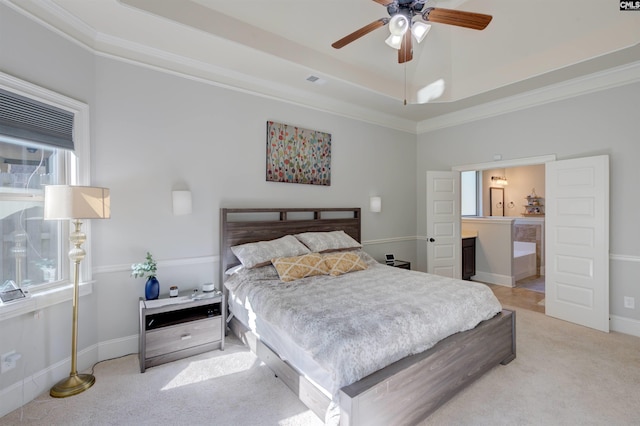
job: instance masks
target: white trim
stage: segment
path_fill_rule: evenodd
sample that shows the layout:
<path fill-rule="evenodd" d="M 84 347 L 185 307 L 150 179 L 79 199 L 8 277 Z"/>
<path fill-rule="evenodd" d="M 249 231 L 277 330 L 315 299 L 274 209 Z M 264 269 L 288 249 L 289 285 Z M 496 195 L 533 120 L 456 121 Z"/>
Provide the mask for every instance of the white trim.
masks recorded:
<path fill-rule="evenodd" d="M 640 321 L 630 318 L 622 317 L 615 315 L 610 315 L 610 327 L 611 331 L 613 331 L 640 337 Z"/>
<path fill-rule="evenodd" d="M 43 289 L 35 288 L 28 298 L 15 301 L 4 304 L 0 304 L 0 322 L 7 319 L 19 316 L 24 314 L 38 311 L 54 305 L 72 300 L 73 296 L 73 283 L 68 283 L 51 288 Z M 79 294 L 81 297 L 91 294 L 93 290 L 93 282 L 80 283 Z"/>
<path fill-rule="evenodd" d="M 633 83 L 640 81 L 640 61 L 591 74 L 516 95 L 432 118 L 417 123 L 417 133 L 420 134 L 493 117 L 582 95 Z"/>
<path fill-rule="evenodd" d="M 507 160 L 501 160 L 490 162 L 453 166 L 452 171 L 463 171 L 486 170 L 497 168 L 507 168 L 542 164 L 553 161 L 556 161 L 556 154 L 550 154 L 548 155 L 519 158 Z"/>
<path fill-rule="evenodd" d="M 98 32 L 54 3 L 49 2 L 37 5 L 56 18 L 65 23 L 70 29 L 68 33 L 45 21 L 28 10 L 8 1 L 7 5 L 20 14 L 96 55 L 121 61 L 177 76 L 183 78 L 265 98 L 287 103 L 409 133 L 416 134 L 416 121 L 402 118 L 347 102 L 341 101 L 306 90 L 293 89 L 285 84 L 272 82 L 218 66 L 110 35 Z"/>
<path fill-rule="evenodd" d="M 137 334 L 115 339 L 113 339 L 98 343 L 98 360 L 99 362 L 132 354 L 138 353 L 139 347 L 139 334 Z"/>
<path fill-rule="evenodd" d="M 513 276 L 509 276 L 505 275 L 486 272 L 480 271 L 476 271 L 476 274 L 470 278 L 474 281 L 478 281 L 483 283 L 494 284 L 509 287 L 515 287 L 515 280 Z"/>
<path fill-rule="evenodd" d="M 309 92 L 294 91 L 284 85 L 267 82 L 246 75 L 234 74 L 215 66 L 98 32 L 53 2 L 42 2 L 38 6 L 70 28 L 68 33 L 37 17 L 27 9 L 10 2 L 2 1 L 9 7 L 40 25 L 96 54 L 121 59 L 184 77 L 211 82 L 223 87 L 277 100 L 413 134 L 421 134 L 440 129 L 451 127 L 585 94 L 629 84 L 640 81 L 640 61 L 587 75 L 509 97 L 420 121 L 409 120 L 346 102 L 340 102 Z M 209 75 L 206 79 L 195 75 L 204 72 Z M 162 64 L 151 64 L 152 59 Z M 125 58 L 126 53 L 132 58 Z M 184 69 L 178 72 L 175 68 Z"/>
<path fill-rule="evenodd" d="M 74 116 L 74 155 L 77 160 L 74 168 L 77 169 L 77 179 L 71 174 L 72 184 L 90 185 L 90 128 L 89 105 L 79 101 L 4 73 L 0 71 L 0 87 L 7 90 L 71 112 Z M 33 312 L 72 299 L 72 286 L 69 282 L 72 269 L 70 261 L 62 271 L 64 277 L 68 277 L 53 289 L 50 285 L 41 287 L 33 286 L 30 298 L 0 306 L 0 321 L 26 313 Z M 80 282 L 80 296 L 92 293 L 91 270 L 91 251 L 88 250 L 84 260 L 81 264 Z M 90 238 L 90 220 L 83 222 L 83 229 L 89 241 Z M 69 223 L 64 223 L 61 228 L 63 233 L 68 233 Z M 68 244 L 65 239 L 65 247 L 68 248 Z"/>
<path fill-rule="evenodd" d="M 163 260 L 157 262 L 158 268 L 169 267 L 191 266 L 201 264 L 218 264 L 220 258 L 218 254 L 214 256 L 208 256 L 179 259 Z M 126 271 L 131 272 L 131 264 L 120 264 L 118 265 L 113 265 L 94 267 L 93 272 L 94 274 L 113 273 Z"/>
<path fill-rule="evenodd" d="M 486 223 L 490 223 L 498 225 L 504 225 L 511 226 L 517 218 L 515 217 L 507 217 L 509 216 L 503 217 L 496 216 L 476 217 L 465 217 L 467 216 L 461 218 L 461 222 L 466 222 L 470 223 L 477 222 Z"/>
<path fill-rule="evenodd" d="M 5 415 L 31 401 L 50 388 L 62 378 L 69 375 L 71 360 L 70 356 L 62 360 L 30 375 L 0 390 L 0 399 L 3 403 L 0 406 L 0 417 Z M 96 344 L 77 352 L 77 362 L 79 371 L 84 371 L 93 365 L 98 349 Z"/>
<path fill-rule="evenodd" d="M 407 236 L 405 237 L 399 237 L 380 239 L 362 241 L 362 246 L 368 245 L 372 245 L 392 243 L 399 242 L 412 241 L 416 241 L 420 238 L 416 236 Z"/>
<path fill-rule="evenodd" d="M 635 256 L 616 254 L 611 254 L 611 252 L 609 256 L 610 260 L 624 261 L 629 262 L 640 262 L 640 256 Z"/>

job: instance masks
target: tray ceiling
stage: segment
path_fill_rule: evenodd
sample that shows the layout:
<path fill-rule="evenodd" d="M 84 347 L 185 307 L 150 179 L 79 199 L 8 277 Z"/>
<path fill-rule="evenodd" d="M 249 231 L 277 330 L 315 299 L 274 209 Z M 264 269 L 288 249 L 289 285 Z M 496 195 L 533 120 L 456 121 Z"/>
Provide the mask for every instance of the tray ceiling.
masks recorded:
<path fill-rule="evenodd" d="M 233 1 L 211 0 L 39 0 L 5 0 L 7 4 L 38 18 L 97 51 L 169 69 L 223 85 L 274 97 L 408 130 L 415 130 L 423 122 L 489 102 L 495 102 L 603 71 L 637 64 L 640 59 L 640 12 L 619 11 L 618 2 L 597 0 L 540 0 L 524 2 L 511 0 L 436 0 L 427 2 L 427 6 L 464 10 L 492 15 L 494 19 L 484 31 L 478 31 L 434 23 L 426 39 L 420 44 L 414 44 L 414 59 L 406 64 L 397 64 L 397 52 L 384 43 L 389 29 L 382 27 L 339 50 L 331 48 L 331 43 L 374 20 L 388 16 L 385 8 L 372 0 L 256 0 Z M 444 79 L 445 91 L 441 97 L 427 104 L 414 104 L 417 91 L 439 79 Z M 320 79 L 315 84 L 307 80 L 311 75 Z"/>

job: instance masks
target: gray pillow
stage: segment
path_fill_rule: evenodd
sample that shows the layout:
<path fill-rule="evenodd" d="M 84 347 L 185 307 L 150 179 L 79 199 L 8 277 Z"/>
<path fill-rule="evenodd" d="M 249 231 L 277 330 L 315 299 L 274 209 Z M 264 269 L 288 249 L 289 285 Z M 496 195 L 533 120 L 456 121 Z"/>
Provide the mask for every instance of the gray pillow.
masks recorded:
<path fill-rule="evenodd" d="M 351 250 L 361 248 L 361 244 L 343 231 L 330 231 L 328 232 L 311 232 L 296 234 L 295 237 L 307 246 L 311 252 L 315 252 L 319 253 L 342 250 Z"/>
<path fill-rule="evenodd" d="M 279 257 L 288 257 L 301 255 L 310 253 L 309 249 L 293 236 L 289 235 L 277 239 L 244 244 L 231 247 L 232 252 L 240 261 L 245 268 L 253 268 L 267 265 L 271 263 L 271 259 Z"/>

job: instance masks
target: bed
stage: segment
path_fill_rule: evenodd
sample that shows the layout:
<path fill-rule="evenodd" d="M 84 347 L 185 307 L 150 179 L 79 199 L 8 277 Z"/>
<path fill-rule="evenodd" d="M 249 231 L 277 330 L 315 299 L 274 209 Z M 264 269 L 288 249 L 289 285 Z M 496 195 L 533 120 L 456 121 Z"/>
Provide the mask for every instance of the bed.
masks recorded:
<path fill-rule="evenodd" d="M 506 364 L 515 358 L 515 312 L 498 308 L 498 313 L 470 328 L 444 337 L 426 350 L 409 354 L 388 364 L 369 372 L 354 382 L 327 381 L 315 371 L 326 366 L 325 360 L 315 353 L 308 359 L 302 359 L 308 351 L 295 346 L 296 335 L 287 336 L 274 322 L 274 309 L 263 308 L 262 316 L 256 317 L 255 312 L 242 312 L 232 293 L 230 300 L 229 328 L 236 335 L 295 392 L 302 402 L 328 423 L 338 423 L 342 425 L 414 424 L 422 420 L 466 386 L 498 364 Z M 221 243 L 220 251 L 222 279 L 236 292 L 241 293 L 239 280 L 223 273 L 241 264 L 231 248 L 249 243 L 272 240 L 303 233 L 328 233 L 341 230 L 357 241 L 361 240 L 360 208 L 331 208 L 235 209 L 223 208 L 220 215 Z M 359 272 L 363 277 L 368 273 L 375 273 L 380 277 L 391 273 L 399 286 L 413 278 L 427 279 L 427 274 L 370 263 L 368 270 Z M 344 275 L 334 279 L 324 276 L 317 277 L 325 288 L 338 291 Z M 280 289 L 283 301 L 290 302 L 285 296 L 295 287 L 283 285 L 271 287 Z M 265 270 L 266 280 L 273 280 L 272 271 L 265 267 L 254 270 Z M 453 286 L 469 285 L 468 281 L 450 280 Z M 389 346 L 400 345 L 387 336 Z M 381 300 L 388 291 L 378 289 Z M 428 276 L 436 280 L 449 280 L 436 276 Z M 367 254 L 355 252 L 366 260 Z M 337 283 L 338 288 L 325 287 Z M 278 302 L 268 301 L 265 306 Z"/>

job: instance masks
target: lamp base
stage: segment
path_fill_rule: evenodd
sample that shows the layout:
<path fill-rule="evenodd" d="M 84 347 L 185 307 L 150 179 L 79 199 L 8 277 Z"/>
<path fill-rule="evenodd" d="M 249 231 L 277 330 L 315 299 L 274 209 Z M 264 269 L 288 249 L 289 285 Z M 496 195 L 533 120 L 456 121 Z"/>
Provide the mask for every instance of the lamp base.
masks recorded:
<path fill-rule="evenodd" d="M 50 389 L 50 397 L 61 398 L 72 396 L 81 393 L 92 386 L 95 382 L 95 377 L 91 374 L 74 374 L 60 381 Z"/>

